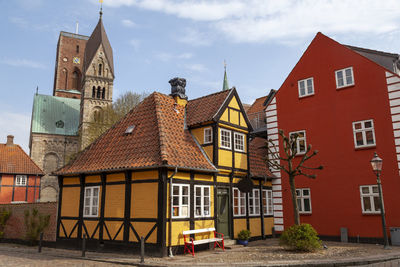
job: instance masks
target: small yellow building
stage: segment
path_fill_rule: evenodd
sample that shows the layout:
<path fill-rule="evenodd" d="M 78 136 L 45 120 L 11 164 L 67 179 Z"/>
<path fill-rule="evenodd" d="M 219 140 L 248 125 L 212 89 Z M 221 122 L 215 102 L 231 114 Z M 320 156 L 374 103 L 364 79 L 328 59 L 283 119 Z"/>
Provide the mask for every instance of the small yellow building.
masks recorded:
<path fill-rule="evenodd" d="M 60 191 L 57 236 L 57 242 L 78 246 L 84 234 L 89 238 L 88 245 L 92 247 L 118 245 L 127 247 L 138 245 L 141 236 L 145 238 L 146 248 L 155 250 L 166 256 L 168 247 L 180 249 L 183 245 L 182 231 L 214 227 L 228 239 L 235 239 L 240 230 L 249 229 L 254 239 L 270 236 L 273 225 L 271 178 L 263 161 L 263 141 L 257 138 L 250 142 L 251 127 L 235 88 L 188 101 L 184 89 L 185 79 L 176 78 L 171 80 L 172 92 L 170 96 L 155 92 L 145 99 L 122 119 L 87 148 L 71 163 L 58 171 Z M 241 192 L 238 187 L 239 181 L 252 178 L 250 193 Z"/>

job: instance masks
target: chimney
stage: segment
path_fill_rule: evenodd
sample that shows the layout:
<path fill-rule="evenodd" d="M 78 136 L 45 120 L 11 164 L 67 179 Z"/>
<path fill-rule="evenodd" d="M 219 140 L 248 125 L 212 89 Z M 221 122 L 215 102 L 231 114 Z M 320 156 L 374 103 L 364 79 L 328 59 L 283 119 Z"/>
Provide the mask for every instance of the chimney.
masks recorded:
<path fill-rule="evenodd" d="M 7 137 L 7 141 L 6 146 L 13 146 L 14 144 L 13 139 L 14 141 L 14 136 L 12 135 L 8 135 Z"/>
<path fill-rule="evenodd" d="M 186 81 L 184 78 L 179 78 L 177 77 L 172 79 L 168 82 L 171 84 L 171 94 L 170 94 L 175 100 L 177 104 L 184 106 L 186 106 L 188 97 L 185 95 L 185 91 Z"/>

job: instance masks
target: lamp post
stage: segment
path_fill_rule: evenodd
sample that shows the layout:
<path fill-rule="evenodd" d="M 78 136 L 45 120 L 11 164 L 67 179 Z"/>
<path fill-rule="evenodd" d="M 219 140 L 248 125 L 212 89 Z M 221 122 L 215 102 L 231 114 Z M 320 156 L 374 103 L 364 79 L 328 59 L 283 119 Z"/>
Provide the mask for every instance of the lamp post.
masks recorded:
<path fill-rule="evenodd" d="M 386 230 L 386 226 L 385 213 L 383 203 L 382 190 L 380 176 L 382 169 L 383 161 L 382 159 L 378 157 L 377 153 L 375 152 L 373 157 L 371 161 L 371 165 L 373 170 L 377 177 L 377 182 L 379 195 L 379 199 L 381 215 L 383 232 L 384 244 L 384 249 L 390 249 L 389 245 L 388 238 Z"/>

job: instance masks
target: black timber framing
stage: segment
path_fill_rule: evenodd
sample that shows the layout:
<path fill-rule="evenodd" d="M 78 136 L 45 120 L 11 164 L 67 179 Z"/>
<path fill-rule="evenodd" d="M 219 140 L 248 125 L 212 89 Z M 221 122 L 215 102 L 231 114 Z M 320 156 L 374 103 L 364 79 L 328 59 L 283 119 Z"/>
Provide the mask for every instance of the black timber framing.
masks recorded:
<path fill-rule="evenodd" d="M 83 214 L 84 198 L 85 176 L 86 175 L 82 174 L 79 176 L 80 180 L 80 190 L 79 209 L 79 213 L 78 228 L 77 237 L 78 239 L 82 239 L 83 218 Z"/>
<path fill-rule="evenodd" d="M 106 175 L 105 173 L 101 173 L 100 178 L 101 176 L 101 205 L 100 209 L 99 228 L 99 242 L 103 242 L 104 228 L 104 216 L 105 208 L 106 202 L 105 204 L 106 188 Z"/>
<path fill-rule="evenodd" d="M 158 224 L 157 231 L 157 244 L 160 248 L 160 256 L 164 257 L 167 255 L 166 240 L 166 223 L 167 217 L 166 219 L 167 205 L 167 178 L 168 172 L 167 168 L 163 167 L 164 168 L 159 168 L 159 172 L 158 195 L 158 219 L 157 226 Z"/>
<path fill-rule="evenodd" d="M 123 240 L 125 243 L 129 243 L 129 236 L 130 230 L 129 232 L 130 227 L 131 213 L 130 215 L 131 209 L 131 204 L 132 176 L 132 172 L 131 170 L 127 170 L 126 172 L 125 170 L 125 191 L 124 220 L 124 227 Z"/>
<path fill-rule="evenodd" d="M 194 179 L 194 171 L 190 172 L 190 180 L 189 193 L 190 209 L 190 230 L 194 230 L 195 228 L 194 214 L 195 208 L 195 200 Z"/>
<path fill-rule="evenodd" d="M 12 201 L 14 201 L 15 190 L 16 176 L 15 174 L 13 177 L 12 193 Z"/>
<path fill-rule="evenodd" d="M 259 181 L 260 199 L 259 197 L 260 203 L 260 210 L 261 228 L 261 233 L 262 239 L 265 239 L 265 231 L 264 218 L 264 214 L 263 197 L 263 185 L 261 180 Z M 267 198 L 268 198 L 267 194 L 266 197 Z"/>
<path fill-rule="evenodd" d="M 213 162 L 214 166 L 218 166 L 218 148 L 219 144 L 218 139 L 218 129 L 217 124 L 214 123 L 212 126 L 213 136 Z"/>
<path fill-rule="evenodd" d="M 61 216 L 62 199 L 63 189 L 63 176 L 58 176 L 59 192 L 58 199 L 58 203 L 57 220 L 56 238 L 56 239 L 60 238 L 59 233 L 60 232 Z M 65 230 L 64 231 L 65 233 Z"/>

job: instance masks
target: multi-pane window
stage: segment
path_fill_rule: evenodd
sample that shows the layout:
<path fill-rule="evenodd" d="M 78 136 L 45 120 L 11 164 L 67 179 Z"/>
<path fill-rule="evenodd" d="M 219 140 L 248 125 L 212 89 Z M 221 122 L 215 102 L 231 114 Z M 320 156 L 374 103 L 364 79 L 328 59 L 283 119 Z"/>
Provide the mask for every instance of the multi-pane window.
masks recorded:
<path fill-rule="evenodd" d="M 249 194 L 249 215 L 260 215 L 260 193 L 259 189 L 253 189 Z"/>
<path fill-rule="evenodd" d="M 376 185 L 368 185 L 366 186 L 360 186 L 360 192 L 362 208 L 362 212 L 365 213 L 379 213 L 380 211 L 379 197 L 378 186 Z"/>
<path fill-rule="evenodd" d="M 210 127 L 206 128 L 204 130 L 204 144 L 212 143 L 212 128 Z"/>
<path fill-rule="evenodd" d="M 308 188 L 304 188 L 302 189 L 296 189 L 297 201 L 299 212 L 300 213 L 311 213 L 311 202 L 310 189 Z"/>
<path fill-rule="evenodd" d="M 263 210 L 264 215 L 272 215 L 273 213 L 272 195 L 272 190 L 268 190 L 264 189 L 262 191 Z"/>
<path fill-rule="evenodd" d="M 299 80 L 298 83 L 299 97 L 305 97 L 303 96 L 313 95 L 314 93 L 314 88 L 313 77 L 302 80 Z"/>
<path fill-rule="evenodd" d="M 293 132 L 289 133 L 290 138 L 294 138 L 294 137 L 297 133 L 297 139 L 295 143 L 293 143 L 294 149 L 295 147 L 296 154 L 304 154 L 306 151 L 306 133 L 303 129 L 302 131 Z"/>
<path fill-rule="evenodd" d="M 335 72 L 336 78 L 336 82 L 337 88 L 340 88 L 348 86 L 354 85 L 353 68 L 351 67 L 343 69 L 342 69 Z"/>
<path fill-rule="evenodd" d="M 220 132 L 221 136 L 220 138 L 221 142 L 220 146 L 223 148 L 230 149 L 231 149 L 231 132 L 230 130 L 226 130 L 221 128 Z"/>
<path fill-rule="evenodd" d="M 372 120 L 367 120 L 363 121 L 353 122 L 354 143 L 356 148 L 362 147 L 375 146 L 375 142 L 374 125 Z"/>
<path fill-rule="evenodd" d="M 210 186 L 196 186 L 194 187 L 195 191 L 195 216 L 198 217 L 205 217 L 210 216 Z"/>
<path fill-rule="evenodd" d="M 27 180 L 27 176 L 25 175 L 16 175 L 15 181 L 15 185 L 18 186 L 26 186 Z"/>
<path fill-rule="evenodd" d="M 238 188 L 233 188 L 233 209 L 234 216 L 242 216 L 246 215 L 246 194 L 241 192 Z"/>
<path fill-rule="evenodd" d="M 86 217 L 97 217 L 98 215 L 99 199 L 99 195 L 100 187 L 98 186 L 95 186 L 91 187 L 85 187 L 84 200 L 84 214 L 82 214 Z"/>
<path fill-rule="evenodd" d="M 173 193 L 172 195 L 173 199 L 173 216 L 171 217 L 180 218 L 185 218 L 189 217 L 189 185 L 178 184 L 174 184 L 172 189 Z"/>
<path fill-rule="evenodd" d="M 234 139 L 235 151 L 239 151 L 244 152 L 244 134 L 238 133 L 235 132 L 234 135 Z"/>

